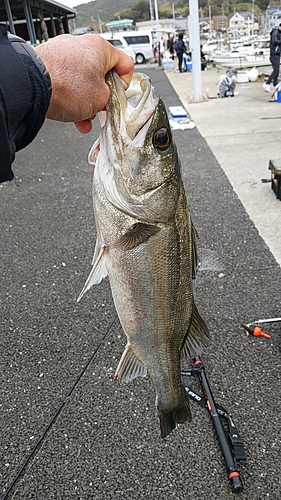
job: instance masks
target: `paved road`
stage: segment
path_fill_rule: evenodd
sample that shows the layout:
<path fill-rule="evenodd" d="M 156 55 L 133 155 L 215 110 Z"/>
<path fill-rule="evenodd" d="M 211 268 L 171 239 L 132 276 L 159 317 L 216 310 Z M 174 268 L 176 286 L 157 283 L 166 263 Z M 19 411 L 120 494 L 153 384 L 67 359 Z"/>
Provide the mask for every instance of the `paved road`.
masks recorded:
<path fill-rule="evenodd" d="M 271 184 L 261 182 L 262 178 L 270 181 L 269 160 L 281 158 L 280 140 L 280 132 L 281 104 L 271 99 L 271 95 L 263 91 L 262 80 L 237 85 L 235 89 L 240 95 L 227 99 L 212 99 L 197 103 L 189 103 L 187 99 L 187 89 L 193 89 L 192 73 L 184 73 L 180 74 L 168 70 L 167 75 L 183 104 L 188 110 L 194 120 L 199 131 L 206 140 L 208 144 L 228 178 L 232 186 L 264 240 L 281 266 L 281 225 L 280 220 L 281 204 L 271 189 Z M 211 96 L 216 97 L 218 88 L 218 82 L 223 72 L 215 69 L 201 72 L 203 94 L 208 87 Z"/>
<path fill-rule="evenodd" d="M 193 421 L 183 429 L 177 429 L 166 441 L 161 440 L 154 404 L 155 396 L 150 379 L 141 379 L 120 387 L 113 379 L 113 374 L 125 345 L 125 339 L 116 317 L 107 280 L 89 292 L 78 305 L 76 300 L 90 269 L 95 239 L 91 194 L 91 170 L 86 161 L 88 151 L 98 132 L 97 128 L 92 136 L 80 136 L 74 127 L 47 121 L 33 144 L 18 155 L 15 166 L 17 184 L 4 184 L 0 188 L 2 202 L 1 243 L 1 326 L 0 333 L 1 371 L 1 488 L 2 492 L 19 476 L 14 488 L 5 498 L 20 500 L 121 500 L 150 499 L 155 500 L 232 499 L 223 461 L 207 412 L 192 402 Z M 280 327 L 276 324 L 269 325 L 272 339 L 248 337 L 240 323 L 280 315 L 280 268 L 252 222 L 213 153 L 197 129 L 174 133 L 182 163 L 183 177 L 195 225 L 199 235 L 198 243 L 201 266 L 195 285 L 196 302 L 210 329 L 211 342 L 203 357 L 214 396 L 231 413 L 244 440 L 249 460 L 242 473 L 245 489 L 240 498 L 244 500 L 279 499 L 281 494 L 280 461 Z M 162 71 L 146 70 L 168 106 L 181 103 Z M 21 474 L 21 468 L 41 436 L 42 442 Z M 80 372 L 90 360 L 83 377 Z M 193 388 L 200 392 L 198 384 L 194 380 Z"/>

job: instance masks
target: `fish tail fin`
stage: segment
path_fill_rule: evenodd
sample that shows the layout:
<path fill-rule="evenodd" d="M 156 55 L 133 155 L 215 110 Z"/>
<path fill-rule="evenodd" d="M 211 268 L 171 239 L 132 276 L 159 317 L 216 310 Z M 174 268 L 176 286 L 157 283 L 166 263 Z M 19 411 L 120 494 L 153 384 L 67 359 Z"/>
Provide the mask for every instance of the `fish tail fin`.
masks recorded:
<path fill-rule="evenodd" d="M 177 423 L 182 425 L 186 422 L 191 421 L 191 414 L 189 402 L 188 398 L 183 388 L 182 398 L 180 402 L 179 402 L 178 406 L 169 411 L 165 411 L 158 408 L 158 414 L 160 422 L 161 437 L 164 438 L 170 434 L 176 426 Z"/>
<path fill-rule="evenodd" d="M 206 347 L 208 342 L 209 334 L 208 329 L 197 308 L 194 303 L 192 318 L 191 323 L 186 336 L 185 340 L 181 349 L 181 358 L 188 358 L 191 356 L 201 355 L 204 347 Z"/>

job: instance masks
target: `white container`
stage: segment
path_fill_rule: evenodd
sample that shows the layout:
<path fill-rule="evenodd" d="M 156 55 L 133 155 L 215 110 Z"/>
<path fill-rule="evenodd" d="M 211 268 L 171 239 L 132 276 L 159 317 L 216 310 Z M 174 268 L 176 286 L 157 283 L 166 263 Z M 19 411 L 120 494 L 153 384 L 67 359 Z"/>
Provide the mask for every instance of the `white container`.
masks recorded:
<path fill-rule="evenodd" d="M 238 70 L 237 73 L 237 83 L 248 83 L 249 81 L 248 71 L 240 70 Z"/>

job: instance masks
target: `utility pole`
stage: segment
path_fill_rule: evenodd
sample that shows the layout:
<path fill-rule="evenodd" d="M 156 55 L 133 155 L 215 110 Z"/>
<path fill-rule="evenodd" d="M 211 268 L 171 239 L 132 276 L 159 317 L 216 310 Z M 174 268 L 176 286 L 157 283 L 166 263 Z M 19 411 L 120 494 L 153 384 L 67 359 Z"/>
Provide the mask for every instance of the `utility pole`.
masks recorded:
<path fill-rule="evenodd" d="M 102 10 L 98 10 L 98 16 L 99 28 L 100 33 L 102 33 L 102 23 L 100 18 L 100 14 L 99 13 L 103 11 Z"/>
<path fill-rule="evenodd" d="M 157 42 L 158 58 L 158 62 L 159 66 L 161 65 L 161 61 L 160 46 L 160 35 L 159 24 L 158 7 L 158 1 L 156 0 L 154 0 L 155 6 L 154 8 L 155 12 L 156 27 L 157 37 Z"/>
<path fill-rule="evenodd" d="M 255 0 L 252 0 L 252 35 L 254 35 L 254 12 L 255 4 Z"/>
<path fill-rule="evenodd" d="M 192 67 L 193 87 L 193 91 L 194 101 L 203 101 L 202 94 L 201 68 L 201 59 L 199 26 L 198 5 L 198 0 L 189 0 L 189 33 L 190 45 L 192 56 Z"/>

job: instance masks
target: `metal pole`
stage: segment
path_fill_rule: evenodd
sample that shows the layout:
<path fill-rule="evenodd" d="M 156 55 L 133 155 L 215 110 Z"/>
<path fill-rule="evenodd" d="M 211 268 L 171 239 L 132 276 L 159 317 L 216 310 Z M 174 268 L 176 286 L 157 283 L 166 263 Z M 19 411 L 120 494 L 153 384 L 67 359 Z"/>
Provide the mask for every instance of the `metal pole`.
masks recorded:
<path fill-rule="evenodd" d="M 153 11 L 152 4 L 152 0 L 149 0 L 150 10 L 150 19 L 151 21 L 154 20 Z"/>
<path fill-rule="evenodd" d="M 55 37 L 57 33 L 56 32 L 55 22 L 54 21 L 53 10 L 51 10 L 50 13 L 51 26 L 52 32 L 53 37 Z"/>
<path fill-rule="evenodd" d="M 100 14 L 99 13 L 103 11 L 102 10 L 98 10 L 98 16 L 99 28 L 100 33 L 102 33 L 102 23 L 100 18 Z"/>
<path fill-rule="evenodd" d="M 154 6 L 155 14 L 156 25 L 157 39 L 158 59 L 158 64 L 160 67 L 161 63 L 160 44 L 160 36 L 159 23 L 158 8 L 158 4 L 157 0 L 154 0 L 155 8 Z"/>
<path fill-rule="evenodd" d="M 36 45 L 36 37 L 35 30 L 33 22 L 32 14 L 30 4 L 28 0 L 23 0 L 23 5 L 25 16 L 27 23 L 28 32 L 30 39 L 31 44 Z"/>
<path fill-rule="evenodd" d="M 9 30 L 12 34 L 16 35 L 15 27 L 13 22 L 13 18 L 9 1 L 8 0 L 4 0 L 6 11 L 8 19 L 9 25 Z"/>
<path fill-rule="evenodd" d="M 190 13 L 189 20 L 189 33 L 190 45 L 192 57 L 192 65 L 193 87 L 193 91 L 194 101 L 203 101 L 202 94 L 201 69 L 201 61 L 200 40 L 199 27 L 198 4 L 198 0 L 189 0 L 189 9 Z"/>

